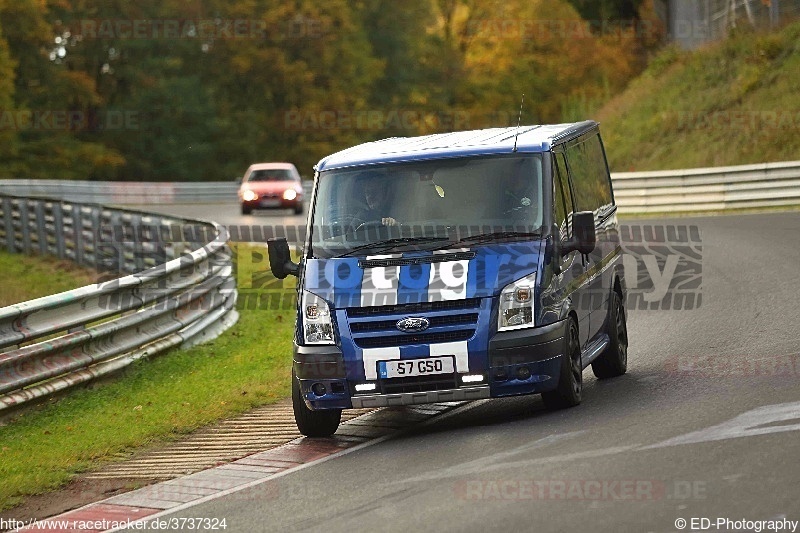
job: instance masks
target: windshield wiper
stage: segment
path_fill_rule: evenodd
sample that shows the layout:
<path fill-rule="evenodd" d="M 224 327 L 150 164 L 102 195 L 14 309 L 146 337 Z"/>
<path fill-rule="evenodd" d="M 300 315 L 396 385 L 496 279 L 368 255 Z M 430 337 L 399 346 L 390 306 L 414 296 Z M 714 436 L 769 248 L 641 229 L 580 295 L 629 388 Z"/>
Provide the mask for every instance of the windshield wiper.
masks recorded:
<path fill-rule="evenodd" d="M 395 238 L 373 242 L 358 246 L 334 257 L 335 258 L 347 257 L 357 252 L 368 249 L 380 247 L 380 250 L 377 250 L 378 253 L 386 251 L 401 245 L 414 244 L 421 244 L 433 242 L 449 241 L 448 237 L 435 237 L 429 236 L 425 237 L 422 236 L 418 237 L 409 237 Z"/>
<path fill-rule="evenodd" d="M 505 231 L 501 232 L 484 233 L 469 236 L 450 242 L 447 247 L 467 243 L 478 244 L 503 239 L 530 237 L 541 237 L 542 233 L 540 231 L 534 232 Z"/>

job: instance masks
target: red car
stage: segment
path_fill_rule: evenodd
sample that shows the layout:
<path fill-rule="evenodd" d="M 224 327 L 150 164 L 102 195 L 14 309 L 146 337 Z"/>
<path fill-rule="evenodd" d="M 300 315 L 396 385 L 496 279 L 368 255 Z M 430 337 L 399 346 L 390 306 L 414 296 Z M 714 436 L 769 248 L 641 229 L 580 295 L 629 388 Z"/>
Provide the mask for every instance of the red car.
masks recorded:
<path fill-rule="evenodd" d="M 303 191 L 301 178 L 295 166 L 290 163 L 258 163 L 250 166 L 243 177 L 238 194 L 241 205 L 241 211 L 243 215 L 249 215 L 255 209 L 282 208 L 292 208 L 297 215 L 303 213 Z"/>

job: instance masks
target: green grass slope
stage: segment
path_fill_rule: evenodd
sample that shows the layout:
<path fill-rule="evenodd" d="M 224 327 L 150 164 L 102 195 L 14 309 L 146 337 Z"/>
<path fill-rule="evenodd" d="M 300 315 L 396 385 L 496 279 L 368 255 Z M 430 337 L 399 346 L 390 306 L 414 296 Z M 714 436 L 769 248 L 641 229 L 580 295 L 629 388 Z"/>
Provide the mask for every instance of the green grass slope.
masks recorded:
<path fill-rule="evenodd" d="M 763 34 L 742 31 L 725 40 L 692 52 L 669 48 L 664 50 L 652 61 L 647 70 L 622 93 L 606 104 L 594 117 L 600 122 L 612 171 L 639 171 L 734 165 L 800 159 L 800 23 L 795 23 L 773 33 Z"/>
<path fill-rule="evenodd" d="M 29 300 L 78 288 L 96 282 L 97 275 L 94 270 L 81 267 L 67 260 L 60 260 L 50 256 L 13 254 L 0 250 L 0 272 L 2 272 L 2 282 L 0 282 L 0 308 Z"/>

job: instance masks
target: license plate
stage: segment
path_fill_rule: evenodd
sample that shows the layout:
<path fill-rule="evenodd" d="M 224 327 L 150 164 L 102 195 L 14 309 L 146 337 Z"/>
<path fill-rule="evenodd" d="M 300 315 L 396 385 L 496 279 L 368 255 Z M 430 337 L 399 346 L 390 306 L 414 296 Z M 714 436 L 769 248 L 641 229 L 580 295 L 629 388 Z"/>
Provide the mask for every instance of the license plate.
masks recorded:
<path fill-rule="evenodd" d="M 379 376 L 383 379 L 389 378 L 408 377 L 441 374 L 448 374 L 454 372 L 454 361 L 453 357 L 435 357 L 420 359 L 383 361 L 379 362 Z"/>
<path fill-rule="evenodd" d="M 263 200 L 260 202 L 260 206 L 263 207 L 276 207 L 281 205 L 281 201 L 280 200 L 272 199 L 266 199 L 268 200 Z"/>

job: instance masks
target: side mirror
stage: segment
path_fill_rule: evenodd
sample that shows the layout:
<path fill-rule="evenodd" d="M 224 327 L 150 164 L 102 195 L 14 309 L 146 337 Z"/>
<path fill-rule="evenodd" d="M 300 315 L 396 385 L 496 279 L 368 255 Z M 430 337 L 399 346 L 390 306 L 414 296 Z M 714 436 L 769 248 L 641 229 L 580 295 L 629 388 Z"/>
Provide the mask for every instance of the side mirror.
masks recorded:
<path fill-rule="evenodd" d="M 596 241 L 596 233 L 594 221 L 594 214 L 589 211 L 578 212 L 573 214 L 572 221 L 573 236 L 562 245 L 561 254 L 564 255 L 576 250 L 583 254 L 589 254 L 595 249 Z"/>
<path fill-rule="evenodd" d="M 278 279 L 283 279 L 290 275 L 298 276 L 299 270 L 299 264 L 292 263 L 288 244 L 286 238 L 273 238 L 268 240 L 268 253 L 271 269 L 274 276 Z"/>

